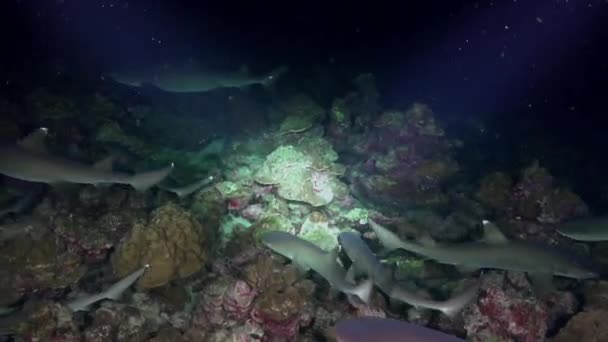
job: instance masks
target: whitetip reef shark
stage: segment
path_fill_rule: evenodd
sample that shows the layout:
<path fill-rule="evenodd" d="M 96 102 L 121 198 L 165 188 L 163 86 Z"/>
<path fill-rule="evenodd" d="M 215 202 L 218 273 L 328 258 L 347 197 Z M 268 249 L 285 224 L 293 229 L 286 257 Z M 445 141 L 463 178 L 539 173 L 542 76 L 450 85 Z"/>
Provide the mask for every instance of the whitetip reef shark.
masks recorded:
<path fill-rule="evenodd" d="M 150 266 L 148 263 L 146 265 L 118 281 L 100 293 L 79 297 L 66 303 L 66 306 L 74 312 L 81 311 L 87 311 L 91 305 L 105 299 L 114 300 L 118 300 L 122 295 L 133 283 L 139 279 Z"/>
<path fill-rule="evenodd" d="M 389 318 L 369 317 L 361 317 L 357 318 L 339 320 L 335 327 L 336 342 L 368 342 L 370 341 L 381 342 L 465 342 L 465 340 L 459 338 L 424 326 Z"/>
<path fill-rule="evenodd" d="M 470 286 L 460 294 L 446 301 L 436 301 L 418 296 L 401 286 L 393 279 L 392 270 L 386 265 L 380 262 L 369 247 L 361 238 L 359 233 L 351 232 L 343 232 L 339 234 L 338 239 L 346 254 L 352 262 L 351 270 L 356 270 L 357 273 L 363 273 L 374 280 L 375 285 L 390 298 L 417 307 L 431 309 L 440 311 L 446 315 L 452 317 L 456 315 L 476 297 L 479 287 L 479 283 Z"/>
<path fill-rule="evenodd" d="M 577 279 L 586 279 L 597 278 L 598 274 L 586 265 L 580 257 L 575 257 L 548 246 L 519 241 L 508 240 L 495 225 L 486 220 L 482 221 L 485 234 L 484 241 L 444 245 L 432 244 L 424 245 L 400 239 L 396 234 L 374 222 L 370 220 L 370 226 L 383 246 L 388 251 L 402 249 L 422 256 L 440 263 L 454 265 L 464 270 L 489 269 L 496 269 L 526 272 L 532 281 L 541 290 L 546 291 L 552 287 L 551 279 L 553 275 Z"/>
<path fill-rule="evenodd" d="M 157 184 L 170 174 L 174 166 L 173 163 L 165 168 L 139 173 L 133 175 L 120 172 L 111 171 L 111 158 L 107 158 L 94 165 L 88 165 L 48 154 L 44 146 L 44 140 L 48 132 L 47 128 L 40 128 L 23 139 L 18 144 L 6 146 L 0 146 L 0 174 L 26 181 L 50 184 L 66 183 L 87 184 L 128 184 L 138 190 L 143 191 Z"/>
<path fill-rule="evenodd" d="M 115 82 L 132 87 L 141 87 L 149 85 L 167 92 L 174 93 L 200 93 L 225 88 L 245 88 L 257 84 L 267 86 L 273 83 L 283 74 L 287 71 L 287 67 L 283 66 L 277 68 L 266 74 L 258 76 L 253 76 L 243 70 L 229 72 L 225 72 L 210 70 L 186 68 L 175 68 L 164 66 L 152 72 L 131 71 L 122 73 L 116 72 L 109 75 Z"/>
<path fill-rule="evenodd" d="M 591 242 L 608 241 L 608 216 L 600 216 L 598 217 L 594 217 L 577 219 L 560 224 L 557 229 L 558 233 L 568 238 L 580 241 Z"/>
<path fill-rule="evenodd" d="M 261 240 L 263 244 L 275 252 L 289 259 L 299 268 L 305 271 L 312 270 L 318 273 L 334 287 L 340 291 L 347 294 L 355 295 L 365 303 L 369 304 L 371 293 L 373 289 L 373 281 L 371 278 L 363 281 L 359 284 L 355 285 L 348 281 L 345 269 L 338 262 L 338 250 L 327 252 L 310 242 L 302 239 L 288 232 L 276 231 L 272 231 L 263 234 Z"/>
<path fill-rule="evenodd" d="M 215 181 L 215 176 L 209 176 L 193 183 L 182 186 L 170 186 L 162 184 L 158 184 L 158 187 L 163 190 L 173 193 L 180 198 L 185 197 L 189 195 L 210 184 Z"/>

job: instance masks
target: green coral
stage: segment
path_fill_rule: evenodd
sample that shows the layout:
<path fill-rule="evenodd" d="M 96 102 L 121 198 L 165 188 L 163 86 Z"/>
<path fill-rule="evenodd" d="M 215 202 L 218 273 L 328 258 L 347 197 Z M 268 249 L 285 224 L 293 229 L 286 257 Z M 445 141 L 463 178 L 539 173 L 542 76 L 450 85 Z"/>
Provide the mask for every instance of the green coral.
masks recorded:
<path fill-rule="evenodd" d="M 312 128 L 314 124 L 322 120 L 325 110 L 317 104 L 309 97 L 305 95 L 295 95 L 282 104 L 281 109 L 286 115 L 277 134 L 300 133 Z"/>
<path fill-rule="evenodd" d="M 220 241 L 222 246 L 225 246 L 233 237 L 235 233 L 246 230 L 252 226 L 252 223 L 242 217 L 230 214 L 225 216 L 221 223 L 220 228 Z"/>
<path fill-rule="evenodd" d="M 316 245 L 326 251 L 332 251 L 338 244 L 337 236 L 340 234 L 341 230 L 336 227 L 330 226 L 326 217 L 315 212 L 312 212 L 304 222 L 298 234 L 299 237 Z"/>
<path fill-rule="evenodd" d="M 253 236 L 256 243 L 259 243 L 262 235 L 266 232 L 273 231 L 281 231 L 293 233 L 295 232 L 295 230 L 289 219 L 282 215 L 278 214 L 272 214 L 263 218 L 254 224 L 251 228 L 253 231 Z"/>
<path fill-rule="evenodd" d="M 234 197 L 239 193 L 241 189 L 240 185 L 234 182 L 226 181 L 222 182 L 220 182 L 215 185 L 216 190 L 221 194 L 222 198 L 227 198 Z"/>
<path fill-rule="evenodd" d="M 367 209 L 361 208 L 354 208 L 345 213 L 343 217 L 349 221 L 356 222 L 360 224 L 366 224 L 368 221 L 369 216 L 368 218 L 369 213 Z"/>
<path fill-rule="evenodd" d="M 394 264 L 396 268 L 396 273 L 398 273 L 401 278 L 408 279 L 416 279 L 421 277 L 424 271 L 425 265 L 424 259 L 410 257 L 395 256 L 397 257 L 390 257 L 385 260 L 387 263 Z"/>
<path fill-rule="evenodd" d="M 278 188 L 278 195 L 288 200 L 308 203 L 315 207 L 325 205 L 331 202 L 333 198 L 332 186 L 332 182 L 335 181 L 333 175 L 327 170 L 318 170 L 313 165 L 313 161 L 311 157 L 292 146 L 281 146 L 268 156 L 264 164 L 255 177 L 256 182 L 265 185 L 276 185 Z"/>

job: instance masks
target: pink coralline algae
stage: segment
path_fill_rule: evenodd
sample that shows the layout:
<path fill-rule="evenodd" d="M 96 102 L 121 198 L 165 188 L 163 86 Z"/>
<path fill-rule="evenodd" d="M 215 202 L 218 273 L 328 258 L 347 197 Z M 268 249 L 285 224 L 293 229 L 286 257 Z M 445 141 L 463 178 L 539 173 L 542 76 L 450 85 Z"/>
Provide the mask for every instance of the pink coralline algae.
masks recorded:
<path fill-rule="evenodd" d="M 252 319 L 263 327 L 266 334 L 270 337 L 288 341 L 295 341 L 300 325 L 300 317 L 296 316 L 293 317 L 284 321 L 279 321 L 275 320 L 270 316 L 259 310 L 254 309 L 251 314 Z"/>
<path fill-rule="evenodd" d="M 525 298 L 521 291 L 510 288 L 504 289 L 500 286 L 486 284 L 481 292 L 477 302 L 466 312 L 464 317 L 468 340 L 473 341 L 512 341 L 535 342 L 544 340 L 547 331 L 548 317 L 548 312 L 545 306 L 533 297 Z"/>
<path fill-rule="evenodd" d="M 224 296 L 223 308 L 232 318 L 239 320 L 244 318 L 248 315 L 254 300 L 257 294 L 255 290 L 244 281 L 240 280 L 237 280 L 229 287 Z"/>
<path fill-rule="evenodd" d="M 257 204 L 252 204 L 248 206 L 241 211 L 241 216 L 249 220 L 256 221 L 260 219 L 264 213 L 264 209 L 262 205 L 263 204 L 255 203 Z"/>

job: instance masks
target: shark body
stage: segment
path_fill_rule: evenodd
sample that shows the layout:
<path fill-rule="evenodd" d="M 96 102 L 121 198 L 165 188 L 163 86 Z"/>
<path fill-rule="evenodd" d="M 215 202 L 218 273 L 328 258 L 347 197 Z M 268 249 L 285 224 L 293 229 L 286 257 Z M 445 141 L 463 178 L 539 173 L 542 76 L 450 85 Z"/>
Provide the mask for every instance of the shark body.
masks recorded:
<path fill-rule="evenodd" d="M 369 303 L 370 298 L 373 287 L 373 283 L 372 279 L 368 279 L 362 282 L 358 285 L 354 285 L 347 280 L 346 270 L 337 262 L 337 251 L 327 252 L 317 246 L 290 233 L 278 231 L 266 232 L 262 237 L 262 243 L 275 252 L 286 257 L 303 270 L 309 270 L 311 269 L 319 274 L 338 290 L 347 294 L 357 295 L 364 303 Z"/>
<path fill-rule="evenodd" d="M 417 254 L 444 264 L 459 266 L 466 270 L 485 269 L 497 269 L 526 272 L 533 277 L 549 277 L 554 275 L 578 279 L 587 279 L 599 277 L 597 273 L 586 265 L 586 260 L 580 260 L 550 247 L 518 241 L 509 241 L 491 222 L 483 221 L 486 234 L 486 241 L 445 245 L 425 245 L 401 240 L 398 236 L 382 226 L 370 221 L 370 226 L 376 234 L 382 245 L 389 251 L 401 249 Z"/>
<path fill-rule="evenodd" d="M 66 306 L 74 312 L 79 311 L 85 311 L 89 309 L 91 305 L 104 299 L 117 300 L 121 297 L 125 290 L 129 288 L 133 283 L 139 279 L 150 266 L 151 265 L 146 265 L 118 281 L 105 290 L 99 293 L 91 295 L 79 297 L 66 303 Z"/>
<path fill-rule="evenodd" d="M 105 162 L 96 166 L 89 165 L 73 161 L 46 153 L 41 145 L 43 137 L 46 133 L 46 129 L 42 128 L 33 133 L 16 145 L 0 146 L 0 173 L 10 177 L 26 181 L 51 184 L 62 183 L 93 184 L 107 184 L 111 183 L 128 184 L 141 191 L 145 190 L 163 180 L 173 170 L 173 164 L 164 168 L 132 175 L 124 173 L 111 171 L 111 167 Z"/>
<path fill-rule="evenodd" d="M 431 329 L 427 327 L 403 321 L 388 318 L 368 317 L 359 317 L 361 318 L 347 319 L 340 320 L 335 327 L 336 338 L 337 342 L 366 342 L 370 341 L 387 342 L 403 342 L 407 341 L 416 342 L 466 342 L 455 336 L 444 333 L 440 331 Z"/>
<path fill-rule="evenodd" d="M 353 267 L 359 272 L 363 272 L 373 279 L 376 286 L 390 298 L 413 306 L 431 309 L 440 311 L 449 316 L 454 316 L 470 303 L 477 295 L 479 285 L 477 284 L 470 286 L 462 293 L 446 301 L 436 301 L 421 297 L 409 291 L 394 280 L 392 276 L 392 270 L 378 260 L 367 244 L 363 241 L 358 233 L 350 232 L 342 232 L 338 237 L 342 247 L 353 263 Z"/>
<path fill-rule="evenodd" d="M 215 180 L 215 176 L 208 176 L 196 182 L 179 187 L 180 186 L 168 186 L 161 184 L 158 185 L 159 188 L 166 191 L 171 192 L 181 198 L 189 195 L 210 184 Z"/>
<path fill-rule="evenodd" d="M 114 73 L 109 76 L 114 80 L 119 83 L 133 87 L 141 87 L 147 85 L 151 85 L 166 92 L 177 93 L 198 93 L 211 91 L 216 89 L 229 88 L 243 88 L 258 84 L 263 85 L 269 85 L 276 81 L 287 69 L 286 67 L 280 67 L 266 74 L 259 76 L 252 76 L 247 73 L 242 71 L 230 72 L 222 72 L 210 70 L 204 70 L 196 69 L 163 67 L 153 72 L 138 72 Z"/>
<path fill-rule="evenodd" d="M 603 241 L 608 241 L 608 216 L 601 217 L 585 218 L 566 222 L 560 225 L 557 230 L 560 234 L 569 238 L 580 241 L 594 242 Z"/>

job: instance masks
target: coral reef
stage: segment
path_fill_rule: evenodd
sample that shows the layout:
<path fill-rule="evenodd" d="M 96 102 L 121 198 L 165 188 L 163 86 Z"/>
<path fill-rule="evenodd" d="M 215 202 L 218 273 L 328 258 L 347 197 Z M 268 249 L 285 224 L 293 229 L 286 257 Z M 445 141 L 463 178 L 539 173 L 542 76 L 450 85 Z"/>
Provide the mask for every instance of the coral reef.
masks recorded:
<path fill-rule="evenodd" d="M 570 315 L 575 311 L 578 303 L 570 293 L 557 293 L 542 301 L 533 295 L 528 281 L 523 273 L 509 272 L 503 275 L 497 272 L 491 272 L 483 276 L 482 289 L 477 300 L 464 314 L 464 325 L 467 332 L 467 340 L 474 341 L 542 341 L 549 330 L 553 328 L 564 317 Z"/>
<path fill-rule="evenodd" d="M 334 184 L 338 182 L 335 178 L 335 172 L 332 167 L 324 157 L 316 158 L 301 151 L 297 148 L 293 146 L 282 146 L 277 149 L 268 156 L 264 164 L 256 175 L 255 181 L 263 185 L 271 185 L 276 186 L 278 195 L 288 200 L 304 202 L 316 207 L 325 205 L 331 202 L 334 197 Z M 333 162 L 329 159 L 329 163 Z"/>
<path fill-rule="evenodd" d="M 299 94 L 287 99 L 287 100 L 280 104 L 279 109 L 286 117 L 283 120 L 277 133 L 277 135 L 281 135 L 293 133 L 301 133 L 313 127 L 318 122 L 322 120 L 325 113 L 325 110 L 317 104 L 310 98 L 303 94 Z"/>
<path fill-rule="evenodd" d="M 137 309 L 122 304 L 114 303 L 103 303 L 101 307 L 95 311 L 91 326 L 86 329 L 83 335 L 85 341 L 108 341 L 112 340 L 127 341 L 147 341 L 148 337 L 148 333 L 145 328 L 146 320 Z"/>
<path fill-rule="evenodd" d="M 209 256 L 207 245 L 211 243 L 206 231 L 200 223 L 193 219 L 189 213 L 173 204 L 169 203 L 157 209 L 153 212 L 147 225 L 136 223 L 124 241 L 121 242 L 112 258 L 112 264 L 116 274 L 120 277 L 124 276 L 146 264 L 151 264 L 150 269 L 139 280 L 137 284 L 141 288 L 152 288 L 162 286 L 175 279 L 187 277 L 201 270 L 202 266 L 206 263 Z"/>
<path fill-rule="evenodd" d="M 26 341 L 47 341 L 58 340 L 70 342 L 71 341 L 81 341 L 81 334 L 76 323 L 72 318 L 72 312 L 67 308 L 58 303 L 46 301 L 43 301 L 35 304 L 28 313 L 27 317 L 18 323 L 13 329 Z"/>
<path fill-rule="evenodd" d="M 447 198 L 442 189 L 442 185 L 459 170 L 452 152 L 453 144 L 445 138 L 444 132 L 437 124 L 430 109 L 423 104 L 415 104 L 406 113 L 391 111 L 383 113 L 374 123 L 374 128 L 362 146 L 355 146 L 353 152 L 364 155 L 367 160 L 359 165 L 350 175 L 356 194 L 374 202 L 401 208 L 420 206 L 437 206 L 446 203 Z"/>
<path fill-rule="evenodd" d="M 38 238 L 30 237 L 15 240 L 10 244 L 0 247 L 0 267 L 8 272 L 11 288 L 21 293 L 50 289 L 61 289 L 76 283 L 87 269 L 81 266 L 81 257 L 68 249 L 63 243 L 50 234 L 47 234 Z"/>

